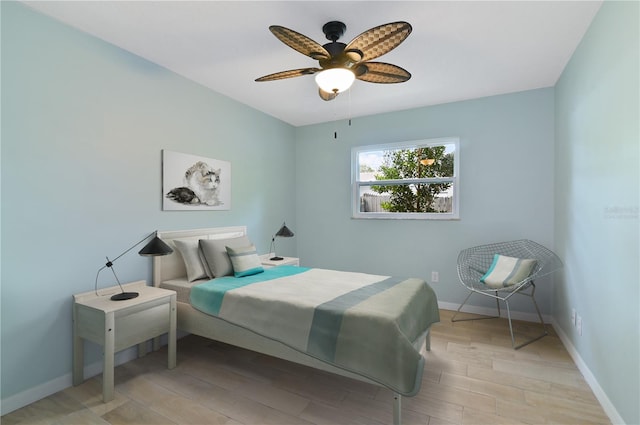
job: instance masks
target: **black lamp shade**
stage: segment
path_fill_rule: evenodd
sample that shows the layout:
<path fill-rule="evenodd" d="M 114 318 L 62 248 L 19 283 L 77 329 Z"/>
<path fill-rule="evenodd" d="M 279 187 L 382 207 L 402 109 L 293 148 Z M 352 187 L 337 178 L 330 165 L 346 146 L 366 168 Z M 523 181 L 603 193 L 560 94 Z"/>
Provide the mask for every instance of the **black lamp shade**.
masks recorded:
<path fill-rule="evenodd" d="M 275 238 L 278 237 L 293 237 L 294 233 L 286 226 L 286 222 L 285 224 L 284 221 L 282 226 L 272 238 L 271 244 L 270 251 L 274 253 L 274 256 L 269 259 L 275 261 L 280 261 L 284 258 L 276 255 L 275 254 Z"/>
<path fill-rule="evenodd" d="M 294 235 L 294 233 L 287 227 L 285 223 L 283 223 L 283 225 L 278 231 L 275 235 L 275 236 L 280 237 L 293 237 Z"/>
<path fill-rule="evenodd" d="M 170 247 L 164 242 L 156 235 L 152 240 L 139 251 L 139 255 L 144 256 L 162 256 L 171 254 L 173 251 L 171 247 Z"/>

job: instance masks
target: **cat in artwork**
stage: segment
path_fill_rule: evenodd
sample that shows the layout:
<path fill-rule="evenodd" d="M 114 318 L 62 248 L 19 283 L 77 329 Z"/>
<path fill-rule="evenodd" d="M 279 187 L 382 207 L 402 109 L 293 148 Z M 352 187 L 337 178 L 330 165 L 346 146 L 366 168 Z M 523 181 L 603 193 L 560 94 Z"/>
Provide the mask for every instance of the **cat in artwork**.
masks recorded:
<path fill-rule="evenodd" d="M 184 180 L 184 186 L 175 188 L 169 191 L 166 195 L 167 198 L 179 203 L 188 204 L 198 204 L 210 206 L 218 206 L 223 204 L 219 198 L 219 194 L 221 179 L 221 169 L 215 169 L 203 161 L 199 161 L 186 170 Z"/>

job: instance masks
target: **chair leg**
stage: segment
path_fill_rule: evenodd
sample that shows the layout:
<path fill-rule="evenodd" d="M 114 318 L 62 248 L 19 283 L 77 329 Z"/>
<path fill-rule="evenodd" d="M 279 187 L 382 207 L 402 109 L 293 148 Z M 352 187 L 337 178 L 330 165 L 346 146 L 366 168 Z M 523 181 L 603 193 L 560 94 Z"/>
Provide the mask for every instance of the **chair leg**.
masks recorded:
<path fill-rule="evenodd" d="M 500 316 L 499 304 L 499 300 L 495 300 L 498 302 L 498 316 L 487 316 L 468 318 L 456 319 L 456 317 L 461 311 L 461 310 L 473 293 L 473 291 L 471 291 L 460 306 L 458 308 L 455 314 L 452 316 L 451 321 L 453 322 L 464 321 L 481 320 L 499 318 Z"/>
<path fill-rule="evenodd" d="M 540 310 L 536 301 L 534 297 L 535 289 L 535 284 L 532 283 L 532 289 L 531 298 L 538 316 L 542 327 L 543 329 L 543 333 L 538 339 L 543 337 L 544 336 L 548 335 L 548 331 L 541 314 Z"/>
<path fill-rule="evenodd" d="M 548 332 L 537 303 L 534 298 L 535 288 L 535 284 L 531 283 L 532 289 L 531 294 L 521 293 L 523 295 L 529 296 L 533 303 L 543 329 L 544 333 L 519 345 L 516 345 L 509 305 L 508 298 L 502 299 L 505 303 L 506 307 L 512 346 L 516 350 L 517 350 L 548 335 Z M 480 320 L 499 318 L 501 317 L 500 304 L 500 299 L 496 298 L 498 314 L 497 316 L 486 316 L 467 318 L 462 318 L 460 319 L 456 318 L 473 293 L 472 290 L 467 296 L 463 302 L 458 308 L 456 312 L 451 319 L 452 322 Z M 496 291 L 496 297 L 498 294 Z"/>
<path fill-rule="evenodd" d="M 454 319 L 456 318 L 456 317 L 460 312 L 462 308 L 466 303 L 469 299 L 473 293 L 474 292 L 469 292 L 469 293 L 463 302 L 458 308 L 455 314 L 452 316 L 451 321 L 454 322 L 459 321 Z"/>
<path fill-rule="evenodd" d="M 534 296 L 535 292 L 535 285 L 532 281 L 532 289 L 531 294 L 521 294 L 526 295 L 530 297 L 533 303 L 541 324 L 543 329 L 543 333 L 542 334 L 527 341 L 515 347 L 515 340 L 513 334 L 513 330 L 511 334 L 512 340 L 512 347 L 517 350 L 542 338 L 548 334 L 548 332 L 540 311 Z M 509 325 L 511 330 L 511 320 L 509 316 Z M 507 310 L 508 308 L 508 302 L 507 304 Z"/>
<path fill-rule="evenodd" d="M 505 300 L 506 307 L 507 311 L 507 315 L 510 333 L 512 344 L 512 346 L 515 350 L 515 339 L 512 324 L 510 312 L 509 304 L 507 300 Z"/>
<path fill-rule="evenodd" d="M 532 300 L 538 316 L 543 329 L 546 336 L 548 333 L 547 329 L 536 301 L 534 296 L 536 287 L 534 283 L 532 282 L 532 290 L 531 295 L 530 295 Z"/>

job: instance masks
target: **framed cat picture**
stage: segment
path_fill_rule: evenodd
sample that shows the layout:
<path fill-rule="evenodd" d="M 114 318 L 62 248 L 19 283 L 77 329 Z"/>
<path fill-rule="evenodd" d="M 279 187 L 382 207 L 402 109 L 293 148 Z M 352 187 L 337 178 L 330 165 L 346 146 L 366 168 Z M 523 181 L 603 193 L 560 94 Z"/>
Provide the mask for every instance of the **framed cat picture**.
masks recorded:
<path fill-rule="evenodd" d="M 163 210 L 168 211 L 231 210 L 231 162 L 182 153 L 163 150 L 162 154 Z"/>

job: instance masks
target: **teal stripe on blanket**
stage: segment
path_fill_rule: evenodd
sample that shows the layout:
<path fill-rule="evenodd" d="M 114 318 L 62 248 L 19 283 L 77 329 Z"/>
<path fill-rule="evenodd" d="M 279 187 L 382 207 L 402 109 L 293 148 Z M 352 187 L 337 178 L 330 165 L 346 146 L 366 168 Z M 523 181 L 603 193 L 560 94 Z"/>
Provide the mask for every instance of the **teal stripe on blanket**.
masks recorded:
<path fill-rule="evenodd" d="M 338 337 L 340 332 L 343 316 L 348 309 L 406 280 L 405 278 L 391 277 L 386 279 L 347 293 L 316 307 L 310 330 L 307 348 L 307 352 L 316 356 L 322 360 L 334 362 Z"/>
<path fill-rule="evenodd" d="M 308 271 L 309 268 L 285 265 L 267 269 L 262 273 L 239 278 L 229 276 L 217 278 L 197 285 L 193 286 L 190 293 L 190 300 L 193 307 L 201 311 L 218 316 L 226 292 L 235 289 L 250 285 L 275 279 L 294 275 Z"/>

